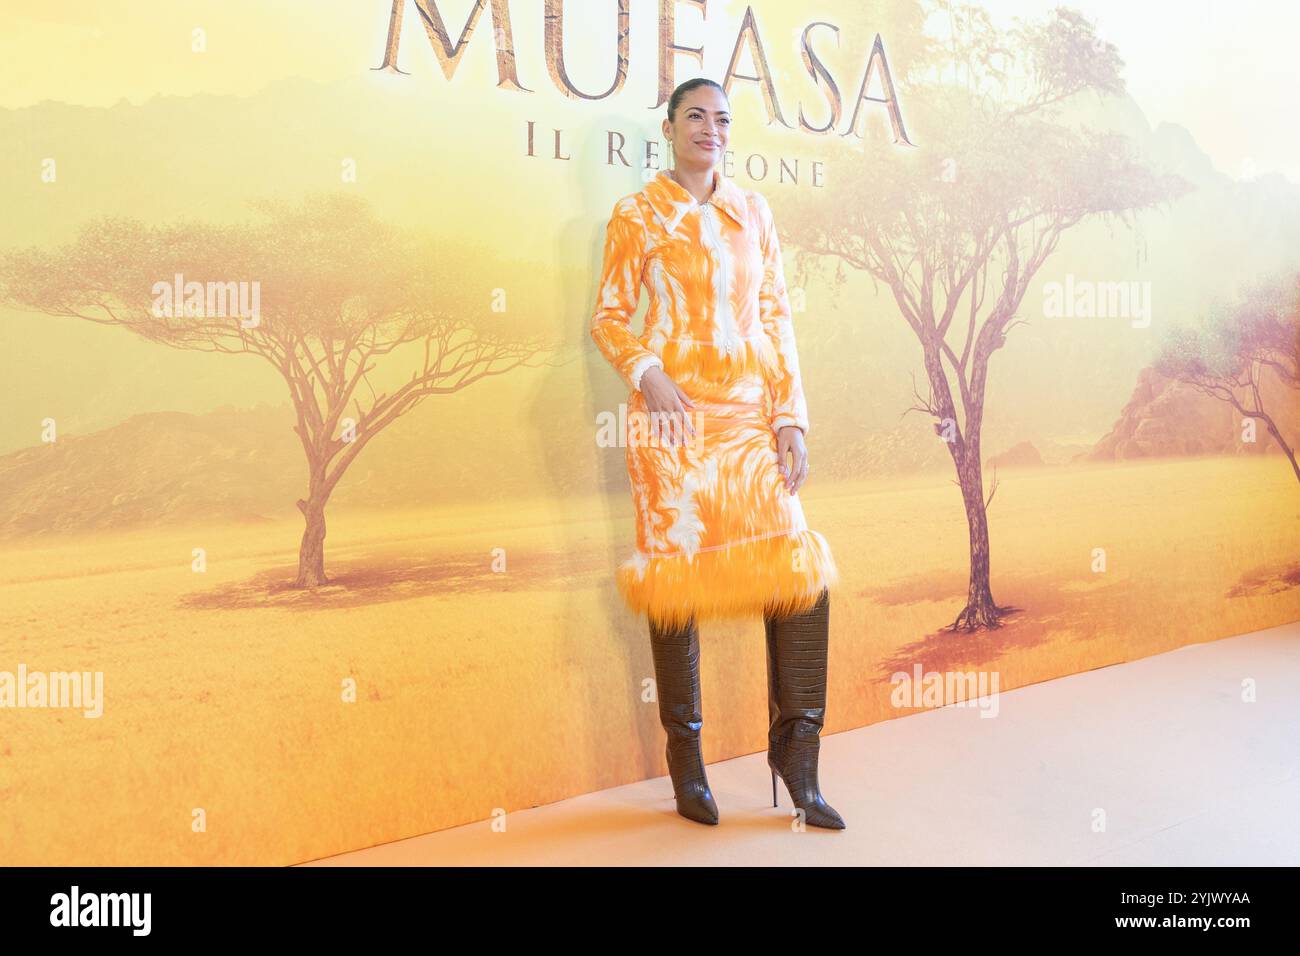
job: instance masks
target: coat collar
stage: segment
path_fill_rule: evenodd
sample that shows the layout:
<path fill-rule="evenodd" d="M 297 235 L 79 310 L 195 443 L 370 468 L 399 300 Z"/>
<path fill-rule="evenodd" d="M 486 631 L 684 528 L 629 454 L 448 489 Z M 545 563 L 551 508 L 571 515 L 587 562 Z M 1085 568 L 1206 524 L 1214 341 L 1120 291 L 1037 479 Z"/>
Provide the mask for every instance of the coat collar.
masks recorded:
<path fill-rule="evenodd" d="M 684 216 L 701 205 L 690 191 L 675 181 L 666 170 L 662 170 L 642 189 L 656 216 L 670 235 L 674 231 Z M 721 209 L 743 228 L 747 227 L 746 202 L 744 194 L 740 187 L 715 167 L 713 171 L 714 190 L 709 202 Z"/>

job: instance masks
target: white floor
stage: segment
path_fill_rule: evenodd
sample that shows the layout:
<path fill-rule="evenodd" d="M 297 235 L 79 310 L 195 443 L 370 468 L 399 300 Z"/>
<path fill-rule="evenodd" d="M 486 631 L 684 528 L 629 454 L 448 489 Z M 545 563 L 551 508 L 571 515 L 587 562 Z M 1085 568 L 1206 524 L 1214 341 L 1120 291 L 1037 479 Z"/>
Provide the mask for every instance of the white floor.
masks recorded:
<path fill-rule="evenodd" d="M 947 707 L 822 738 L 822 792 L 849 824 L 845 831 L 793 830 L 789 797 L 778 781 L 780 809 L 771 808 L 770 779 L 763 752 L 707 766 L 721 818 L 719 826 L 700 825 L 676 815 L 667 776 L 509 814 L 502 833 L 485 821 L 321 860 L 308 865 L 1095 865 L 1300 865 L 1300 627 L 1299 623 L 1214 642 L 1001 693 L 996 718 L 982 718 L 976 708 Z M 1253 682 L 1256 703 L 1243 701 L 1243 683 Z"/>

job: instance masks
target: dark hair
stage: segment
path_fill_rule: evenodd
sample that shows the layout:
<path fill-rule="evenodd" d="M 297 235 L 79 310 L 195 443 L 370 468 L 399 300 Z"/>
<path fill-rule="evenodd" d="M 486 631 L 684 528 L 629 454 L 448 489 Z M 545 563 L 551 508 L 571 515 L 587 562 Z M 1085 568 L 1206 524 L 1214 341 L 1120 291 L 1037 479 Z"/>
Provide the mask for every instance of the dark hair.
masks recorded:
<path fill-rule="evenodd" d="M 726 97 L 725 91 L 721 85 L 710 79 L 702 77 L 697 77 L 680 83 L 672 93 L 668 105 L 668 118 L 670 122 L 675 119 L 675 115 L 681 101 L 686 94 L 697 88 L 704 86 L 711 86 L 717 88 Z"/>

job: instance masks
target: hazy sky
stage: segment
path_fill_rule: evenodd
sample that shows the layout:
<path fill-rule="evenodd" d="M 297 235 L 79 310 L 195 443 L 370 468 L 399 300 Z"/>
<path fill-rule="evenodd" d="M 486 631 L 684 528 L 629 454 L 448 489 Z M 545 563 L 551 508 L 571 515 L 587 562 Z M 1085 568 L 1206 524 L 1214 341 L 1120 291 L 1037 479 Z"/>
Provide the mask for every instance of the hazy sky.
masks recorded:
<path fill-rule="evenodd" d="M 1266 0 L 1074 0 L 1063 5 L 1075 8 L 1096 24 L 1099 35 L 1116 45 L 1126 65 L 1124 73 L 1130 92 L 1154 127 L 1164 121 L 1185 125 L 1221 172 L 1238 178 L 1277 170 L 1300 184 L 1300 130 L 1295 99 L 1300 87 L 1300 59 L 1294 46 L 1300 31 L 1300 6 Z M 981 5 L 996 18 L 1036 16 L 1056 5 L 1038 0 L 987 0 Z"/>
<path fill-rule="evenodd" d="M 157 93 L 187 95 L 199 92 L 250 94 L 277 77 L 300 76 L 326 81 L 362 72 L 379 62 L 390 0 L 322 0 L 310 4 L 296 0 L 98 0 L 90 4 L 50 3 L 46 0 L 2 0 L 5 29 L 0 34 L 0 107 L 20 107 L 47 99 L 106 106 L 124 98 L 137 103 Z M 1070 4 L 1097 22 L 1100 33 L 1119 47 L 1131 92 L 1154 126 L 1164 120 L 1185 125 L 1222 172 L 1238 177 L 1278 170 L 1300 184 L 1300 131 L 1293 97 L 1300 86 L 1300 64 L 1293 46 L 1300 29 L 1300 6 L 1268 0 L 1076 0 Z M 984 5 L 996 18 L 1041 15 L 1055 4 L 1044 0 L 987 0 Z M 566 0 L 566 14 L 575 23 L 606 18 L 614 0 Z M 438 5 L 456 37 L 474 0 L 440 0 Z M 543 0 L 511 0 L 516 27 L 540 20 Z M 713 1 L 709 18 L 728 16 L 737 22 L 744 4 Z M 206 31 L 207 51 L 200 55 L 191 51 L 191 31 L 197 26 Z M 806 20 L 835 18 L 821 3 L 808 0 Z M 696 13 L 686 4 L 681 7 L 682 30 L 688 30 Z M 754 0 L 761 29 L 766 6 L 779 0 Z M 419 32 L 409 2 L 407 30 Z M 778 56 L 779 44 L 769 40 L 770 54 Z M 644 11 L 633 4 L 634 22 Z"/>

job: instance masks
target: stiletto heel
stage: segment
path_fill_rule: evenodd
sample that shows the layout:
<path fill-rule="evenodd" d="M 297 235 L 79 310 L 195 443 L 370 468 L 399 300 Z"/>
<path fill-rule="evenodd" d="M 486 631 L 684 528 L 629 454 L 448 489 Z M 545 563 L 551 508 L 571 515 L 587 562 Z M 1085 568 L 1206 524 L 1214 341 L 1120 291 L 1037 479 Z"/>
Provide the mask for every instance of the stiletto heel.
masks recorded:
<path fill-rule="evenodd" d="M 777 798 L 776 775 L 775 770 L 771 770 L 772 785 L 773 807 L 778 807 Z"/>

